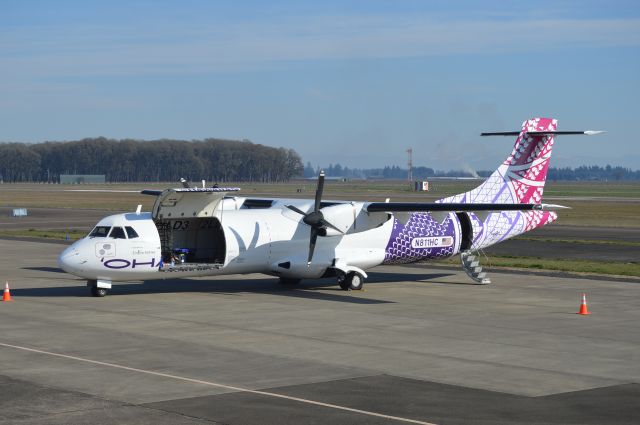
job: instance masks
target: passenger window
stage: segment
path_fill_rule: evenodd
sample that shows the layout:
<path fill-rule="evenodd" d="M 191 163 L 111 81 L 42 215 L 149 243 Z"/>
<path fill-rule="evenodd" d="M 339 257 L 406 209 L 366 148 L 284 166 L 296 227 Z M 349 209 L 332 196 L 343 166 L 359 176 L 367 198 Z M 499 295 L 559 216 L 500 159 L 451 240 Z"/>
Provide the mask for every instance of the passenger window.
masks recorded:
<path fill-rule="evenodd" d="M 119 239 L 126 239 L 126 236 L 123 228 L 121 227 L 113 227 L 111 232 L 109 236 L 110 238 Z"/>
<path fill-rule="evenodd" d="M 111 227 L 107 226 L 96 226 L 93 230 L 89 235 L 89 237 L 106 237 L 108 234 Z"/>
<path fill-rule="evenodd" d="M 127 235 L 129 239 L 137 238 L 138 236 L 137 232 L 130 226 L 127 226 L 125 227 Z"/>

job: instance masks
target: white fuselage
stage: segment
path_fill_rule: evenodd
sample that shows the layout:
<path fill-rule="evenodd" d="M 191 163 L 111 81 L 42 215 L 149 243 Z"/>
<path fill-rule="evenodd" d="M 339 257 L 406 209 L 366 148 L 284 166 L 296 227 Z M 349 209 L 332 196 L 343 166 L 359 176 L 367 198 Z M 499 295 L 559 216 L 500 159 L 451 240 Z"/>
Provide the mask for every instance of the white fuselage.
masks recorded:
<path fill-rule="evenodd" d="M 101 220 L 96 227 L 113 228 L 133 228 L 138 236 L 134 238 L 115 238 L 108 236 L 88 236 L 76 242 L 62 252 L 58 260 L 60 267 L 69 273 L 88 279 L 111 281 L 144 280 L 196 276 L 255 273 L 263 273 L 285 277 L 310 278 L 320 277 L 331 267 L 338 267 L 345 270 L 364 270 L 380 264 L 385 260 L 385 249 L 393 224 L 393 219 L 387 216 L 379 226 L 366 230 L 348 233 L 343 235 L 318 237 L 312 264 L 306 264 L 309 242 L 309 228 L 300 222 L 300 218 L 288 210 L 280 208 L 258 209 L 226 209 L 218 217 L 225 240 L 217 241 L 224 245 L 224 259 L 219 268 L 199 268 L 189 269 L 178 267 L 172 268 L 162 256 L 161 242 L 158 230 L 150 213 L 112 215 Z M 361 206 L 353 206 L 356 218 L 351 227 L 365 226 L 370 218 L 360 212 Z M 174 220 L 171 227 L 175 235 L 191 230 L 180 220 Z"/>

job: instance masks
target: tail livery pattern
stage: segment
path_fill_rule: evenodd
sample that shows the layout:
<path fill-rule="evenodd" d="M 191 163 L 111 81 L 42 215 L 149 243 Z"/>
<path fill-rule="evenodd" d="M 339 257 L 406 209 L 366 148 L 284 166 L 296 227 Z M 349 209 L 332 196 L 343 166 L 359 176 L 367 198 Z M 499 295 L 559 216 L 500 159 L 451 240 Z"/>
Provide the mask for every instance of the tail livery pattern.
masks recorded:
<path fill-rule="evenodd" d="M 473 190 L 440 200 L 439 202 L 458 203 L 486 203 L 507 204 L 522 203 L 537 204 L 541 203 L 543 191 L 554 141 L 554 134 L 529 134 L 529 132 L 555 131 L 557 127 L 557 120 L 548 118 L 534 118 L 524 122 L 511 153 L 486 181 Z M 405 225 L 395 220 L 391 236 L 386 249 L 386 263 L 402 263 L 415 261 L 420 259 L 441 258 L 456 254 L 460 250 L 462 237 L 462 228 L 459 217 L 455 213 L 451 213 L 442 222 L 427 213 L 417 212 L 412 214 Z M 471 250 L 481 249 L 536 228 L 541 227 L 557 219 L 556 212 L 546 211 L 511 212 L 506 211 L 486 214 L 467 213 L 471 223 L 472 237 Z M 431 238 L 437 236 L 450 236 L 454 243 L 423 249 L 412 241 L 417 238 Z"/>
<path fill-rule="evenodd" d="M 546 118 L 537 118 L 523 122 L 523 128 L 517 140 L 512 153 L 502 165 L 494 174 L 502 176 L 503 180 L 513 192 L 514 202 L 519 203 L 530 203 L 539 204 L 542 200 L 542 196 L 555 136 L 551 135 L 532 136 L 527 133 L 531 131 L 557 131 L 557 120 Z"/>
<path fill-rule="evenodd" d="M 553 135 L 529 135 L 528 131 L 555 131 L 557 127 L 557 120 L 546 118 L 535 118 L 523 122 L 522 130 L 517 138 L 512 152 L 500 166 L 483 184 L 468 192 L 443 199 L 442 202 L 483 203 L 541 203 L 542 195 L 554 141 Z"/>
<path fill-rule="evenodd" d="M 496 171 L 480 186 L 468 192 L 443 199 L 441 202 L 484 203 L 522 203 L 537 204 L 541 202 L 554 141 L 554 135 L 532 135 L 528 132 L 557 131 L 557 120 L 549 118 L 534 118 L 524 122 L 520 133 L 517 138 L 512 152 Z M 470 214 L 474 227 L 473 249 L 482 248 L 536 228 L 541 227 L 556 220 L 558 214 L 548 211 L 532 211 L 526 212 L 492 214 L 484 221 L 475 214 Z"/>

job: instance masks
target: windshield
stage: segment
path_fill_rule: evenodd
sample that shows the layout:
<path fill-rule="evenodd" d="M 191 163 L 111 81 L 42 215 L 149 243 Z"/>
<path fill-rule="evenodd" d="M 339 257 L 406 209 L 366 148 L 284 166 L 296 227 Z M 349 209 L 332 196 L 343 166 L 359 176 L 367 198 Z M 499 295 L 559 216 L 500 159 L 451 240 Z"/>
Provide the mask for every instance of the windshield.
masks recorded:
<path fill-rule="evenodd" d="M 113 227 L 113 228 L 109 236 L 110 238 L 119 239 L 126 239 L 125 233 L 123 228 L 121 227 Z"/>
<path fill-rule="evenodd" d="M 93 230 L 89 235 L 89 237 L 106 237 L 108 234 L 111 227 L 107 226 L 96 226 Z"/>
<path fill-rule="evenodd" d="M 137 238 L 138 236 L 137 232 L 130 226 L 126 226 L 125 228 L 129 239 Z"/>

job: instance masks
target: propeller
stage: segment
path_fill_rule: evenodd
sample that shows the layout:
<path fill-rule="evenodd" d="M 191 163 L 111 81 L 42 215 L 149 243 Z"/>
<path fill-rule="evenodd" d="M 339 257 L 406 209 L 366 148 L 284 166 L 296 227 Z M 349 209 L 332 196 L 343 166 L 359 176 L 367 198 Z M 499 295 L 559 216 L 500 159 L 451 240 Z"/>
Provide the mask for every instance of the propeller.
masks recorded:
<path fill-rule="evenodd" d="M 325 219 L 320 209 L 325 177 L 324 171 L 321 171 L 318 178 L 318 182 L 316 190 L 314 209 L 310 212 L 307 213 L 292 205 L 286 205 L 287 208 L 303 216 L 302 221 L 310 227 L 310 237 L 308 259 L 308 265 L 310 265 L 313 255 L 318 235 L 325 236 L 327 228 L 331 228 L 341 233 L 345 233 Z"/>

